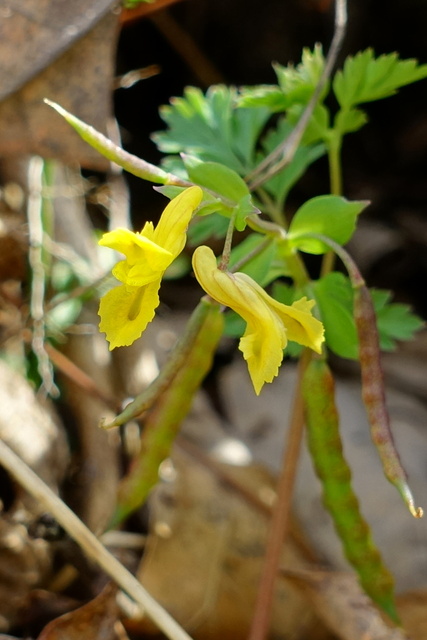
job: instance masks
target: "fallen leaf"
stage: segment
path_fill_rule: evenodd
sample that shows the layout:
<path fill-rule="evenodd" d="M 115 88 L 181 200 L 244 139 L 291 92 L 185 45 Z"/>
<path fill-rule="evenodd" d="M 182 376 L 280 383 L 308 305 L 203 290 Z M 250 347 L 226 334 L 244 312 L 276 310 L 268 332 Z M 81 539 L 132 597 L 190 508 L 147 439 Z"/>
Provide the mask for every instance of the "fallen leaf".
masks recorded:
<path fill-rule="evenodd" d="M 397 607 L 404 627 L 410 636 L 411 640 L 425 640 L 427 637 L 427 589 L 418 589 L 420 590 L 410 591 L 397 597 Z"/>
<path fill-rule="evenodd" d="M 84 0 L 73 2 L 66 0 L 16 0 L 12 3 L 0 0 L 0 114 L 1 137 L 0 142 L 0 154 L 6 157 L 18 154 L 33 154 L 61 159 L 65 163 L 82 165 L 104 170 L 110 166 L 102 157 L 81 140 L 60 117 L 53 117 L 50 109 L 42 102 L 45 97 L 54 100 L 79 117 L 105 133 L 107 121 L 111 114 L 111 95 L 118 16 L 109 9 L 117 3 L 107 0 L 95 0 L 89 4 Z"/>
<path fill-rule="evenodd" d="M 126 636 L 118 619 L 118 607 L 116 601 L 116 588 L 108 584 L 99 595 L 88 603 L 71 612 L 56 618 L 46 625 L 37 640 L 125 640 Z"/>
<path fill-rule="evenodd" d="M 165 482 L 154 492 L 151 504 L 153 514 L 147 544 L 138 577 L 147 589 L 195 639 L 243 640 L 248 636 L 264 553 L 268 519 L 213 474 L 186 454 L 175 451 L 170 478 L 176 473 L 176 482 Z M 276 590 L 272 626 L 274 638 L 319 639 L 323 628 L 302 596 L 294 586 L 279 579 Z M 240 477 L 246 474 L 253 477 L 248 484 L 274 486 L 272 478 L 256 465 L 240 469 Z M 282 560 L 289 567 L 304 561 L 304 555 L 300 548 L 291 541 L 284 548 Z M 147 627 L 144 632 L 155 633 L 155 629 Z"/>
<path fill-rule="evenodd" d="M 4 516 L 0 521 L 0 631 L 7 631 L 19 621 L 22 611 L 27 608 L 31 590 L 45 580 L 52 567 L 52 547 L 43 539 L 32 539 L 24 525 L 9 521 Z M 24 509 L 21 509 L 21 518 L 24 514 Z"/>

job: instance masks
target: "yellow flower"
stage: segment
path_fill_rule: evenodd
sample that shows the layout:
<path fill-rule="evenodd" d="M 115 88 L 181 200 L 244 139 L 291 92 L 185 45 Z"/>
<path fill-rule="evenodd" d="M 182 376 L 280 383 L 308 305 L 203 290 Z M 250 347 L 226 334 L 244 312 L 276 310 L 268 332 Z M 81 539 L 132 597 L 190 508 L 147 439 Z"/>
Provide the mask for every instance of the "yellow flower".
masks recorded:
<path fill-rule="evenodd" d="M 218 269 L 214 253 L 206 245 L 196 248 L 193 257 L 193 268 L 196 276 L 203 289 L 216 301 L 231 308 L 243 318 L 247 324 L 245 332 L 238 345 L 245 358 L 256 394 L 259 394 L 265 382 L 271 382 L 277 374 L 283 358 L 283 352 L 288 340 L 295 341 L 320 353 L 323 340 L 323 324 L 310 313 L 315 302 L 303 298 L 290 306 L 280 303 L 267 294 L 255 281 L 245 274 L 225 272 Z"/>
<path fill-rule="evenodd" d="M 203 195 L 200 187 L 189 187 L 167 205 L 156 227 L 150 222 L 146 222 L 141 232 L 134 233 L 126 229 L 117 229 L 104 235 L 98 243 L 125 254 L 125 259 L 116 264 L 111 273 L 123 284 L 109 291 L 100 301 L 99 314 L 101 319 L 99 327 L 101 331 L 106 333 L 106 337 L 110 344 L 110 350 L 119 346 L 128 346 L 141 336 L 147 325 L 154 317 L 159 301 L 158 293 L 164 272 L 181 252 L 185 245 L 187 228 L 194 211 L 200 203 Z"/>

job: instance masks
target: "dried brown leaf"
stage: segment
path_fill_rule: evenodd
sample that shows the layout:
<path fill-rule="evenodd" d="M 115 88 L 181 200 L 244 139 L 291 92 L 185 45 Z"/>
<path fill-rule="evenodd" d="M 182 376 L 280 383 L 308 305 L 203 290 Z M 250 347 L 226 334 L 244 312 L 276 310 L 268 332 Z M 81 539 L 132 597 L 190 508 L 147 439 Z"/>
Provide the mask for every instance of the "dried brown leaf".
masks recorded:
<path fill-rule="evenodd" d="M 1 82 L 0 123 L 2 134 L 0 141 L 0 155 L 5 156 L 33 153 L 46 157 L 54 157 L 71 164 L 78 163 L 100 169 L 108 169 L 108 163 L 79 138 L 59 116 L 54 118 L 50 110 L 42 101 L 46 97 L 54 100 L 79 117 L 104 132 L 111 113 L 111 93 L 113 74 L 113 61 L 117 31 L 118 16 L 109 10 L 112 4 L 111 0 L 98 0 L 88 4 L 83 0 L 72 2 L 65 0 L 16 0 L 13 4 L 0 0 L 0 78 Z"/>
<path fill-rule="evenodd" d="M 118 607 L 116 601 L 116 590 L 114 586 L 108 585 L 102 593 L 88 603 L 69 613 L 63 615 L 50 622 L 42 631 L 37 640 L 79 640 L 83 638 L 93 640 L 125 640 L 124 632 L 118 620 Z"/>
<path fill-rule="evenodd" d="M 427 589 L 419 589 L 419 590 L 407 592 L 397 598 L 398 609 L 404 627 L 410 635 L 411 640 L 425 640 L 427 637 Z"/>
<path fill-rule="evenodd" d="M 21 611 L 26 608 L 31 590 L 45 579 L 51 569 L 52 554 L 49 544 L 43 540 L 30 538 L 27 530 L 23 525 L 10 522 L 3 518 L 0 521 L 0 631 L 6 631 L 17 622 Z"/>
<path fill-rule="evenodd" d="M 151 529 L 139 575 L 142 583 L 196 639 L 242 640 L 247 637 L 263 558 L 267 524 L 266 518 L 207 470 L 185 455 L 175 452 L 174 459 L 177 484 L 166 483 L 154 493 Z M 320 638 L 317 632 L 322 627 L 296 589 L 283 581 L 278 581 L 272 627 L 275 638 Z M 284 550 L 283 561 L 288 567 L 303 562 L 303 552 L 291 542 Z M 258 477 L 258 484 L 265 484 L 267 474 L 259 473 L 259 467 L 249 467 L 241 472 Z"/>

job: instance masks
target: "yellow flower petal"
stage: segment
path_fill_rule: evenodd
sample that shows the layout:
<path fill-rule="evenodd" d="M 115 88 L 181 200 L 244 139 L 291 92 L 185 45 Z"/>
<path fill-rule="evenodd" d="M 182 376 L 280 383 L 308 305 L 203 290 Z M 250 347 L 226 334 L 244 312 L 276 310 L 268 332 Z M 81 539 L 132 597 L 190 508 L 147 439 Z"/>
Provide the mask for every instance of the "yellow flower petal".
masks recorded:
<path fill-rule="evenodd" d="M 203 288 L 213 299 L 237 312 L 247 323 L 246 330 L 238 345 L 247 363 L 252 382 L 256 393 L 259 394 L 265 382 L 271 382 L 277 374 L 283 358 L 283 350 L 286 346 L 288 338 L 299 342 L 318 351 L 323 340 L 323 325 L 311 315 L 310 311 L 314 303 L 304 298 L 290 306 L 279 303 L 266 293 L 258 284 L 245 274 L 241 273 L 232 274 L 218 269 L 214 253 L 207 247 L 203 246 L 196 249 L 193 256 L 193 266 L 196 277 Z"/>
<path fill-rule="evenodd" d="M 100 330 L 105 332 L 111 349 L 132 344 L 139 337 L 153 317 L 159 302 L 158 292 L 163 274 L 184 247 L 186 240 L 186 231 L 194 211 L 201 201 L 204 192 L 198 187 L 191 187 L 183 192 L 168 204 L 163 213 L 156 228 L 150 222 L 146 222 L 140 234 L 124 229 L 117 229 L 104 235 L 98 243 L 125 254 L 126 259 L 117 263 L 111 272 L 123 284 L 107 293 L 100 301 L 99 314 L 101 318 Z"/>
<path fill-rule="evenodd" d="M 176 257 L 180 254 L 185 244 L 186 238 L 186 231 L 194 211 L 199 205 L 203 197 L 203 193 L 200 187 L 194 186 L 187 189 L 172 200 L 169 203 L 163 212 L 158 224 L 154 231 L 153 237 L 153 241 L 163 247 Z"/>
<path fill-rule="evenodd" d="M 264 300 L 277 314 L 280 318 L 286 329 L 287 335 L 287 339 L 308 347 L 321 354 L 321 346 L 324 340 L 324 329 L 322 323 L 313 316 L 311 312 L 315 302 L 304 297 L 289 306 L 279 302 L 267 294 L 263 288 L 261 287 L 247 275 L 243 274 L 238 274 L 242 280 L 247 281 L 258 293 Z"/>
<path fill-rule="evenodd" d="M 105 332 L 108 341 L 110 350 L 120 346 L 129 346 L 140 337 L 147 325 L 153 318 L 159 303 L 158 291 L 160 286 L 160 278 L 158 280 L 143 287 L 129 287 L 122 285 L 114 288 L 101 298 L 99 310 L 99 315 L 101 319 L 99 326 L 101 332 Z"/>

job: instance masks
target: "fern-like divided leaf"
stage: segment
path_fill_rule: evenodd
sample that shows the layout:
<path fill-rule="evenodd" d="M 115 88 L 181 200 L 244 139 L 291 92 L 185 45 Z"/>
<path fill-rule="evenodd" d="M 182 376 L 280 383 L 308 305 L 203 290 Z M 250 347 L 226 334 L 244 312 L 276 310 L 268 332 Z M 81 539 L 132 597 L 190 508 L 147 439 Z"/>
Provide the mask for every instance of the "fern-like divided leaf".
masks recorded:
<path fill-rule="evenodd" d="M 399 88 L 427 77 L 427 65 L 419 65 L 416 59 L 399 60 L 397 53 L 382 55 L 375 59 L 373 49 L 368 49 L 346 59 L 343 69 L 336 73 L 333 83 L 333 89 L 340 106 L 344 109 L 349 109 L 356 105 L 388 97 L 396 93 Z"/>

